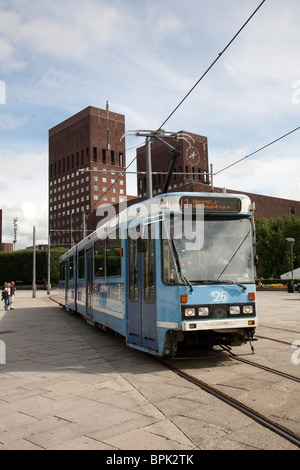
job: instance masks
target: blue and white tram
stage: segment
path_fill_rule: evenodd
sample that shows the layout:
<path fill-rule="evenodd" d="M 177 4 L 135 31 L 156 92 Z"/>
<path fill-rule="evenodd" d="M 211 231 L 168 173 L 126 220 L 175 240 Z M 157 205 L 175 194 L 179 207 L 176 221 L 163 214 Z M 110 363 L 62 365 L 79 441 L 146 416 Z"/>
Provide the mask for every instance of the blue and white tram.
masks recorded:
<path fill-rule="evenodd" d="M 80 314 L 90 323 L 109 328 L 123 336 L 128 346 L 161 356 L 173 355 L 177 350 L 192 345 L 240 345 L 253 340 L 257 319 L 255 296 L 254 264 L 255 246 L 253 208 L 250 199 L 242 195 L 217 193 L 168 193 L 131 206 L 105 223 L 93 233 L 63 255 L 60 261 L 60 288 L 62 305 Z"/>

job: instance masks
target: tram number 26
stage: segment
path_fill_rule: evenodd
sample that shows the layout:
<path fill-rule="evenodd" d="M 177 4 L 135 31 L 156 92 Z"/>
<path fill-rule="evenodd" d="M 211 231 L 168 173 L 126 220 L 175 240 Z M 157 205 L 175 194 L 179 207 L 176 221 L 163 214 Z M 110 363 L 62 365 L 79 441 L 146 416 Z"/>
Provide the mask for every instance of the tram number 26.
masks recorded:
<path fill-rule="evenodd" d="M 211 294 L 212 297 L 214 302 L 226 302 L 227 300 L 227 296 L 225 291 L 213 291 Z"/>

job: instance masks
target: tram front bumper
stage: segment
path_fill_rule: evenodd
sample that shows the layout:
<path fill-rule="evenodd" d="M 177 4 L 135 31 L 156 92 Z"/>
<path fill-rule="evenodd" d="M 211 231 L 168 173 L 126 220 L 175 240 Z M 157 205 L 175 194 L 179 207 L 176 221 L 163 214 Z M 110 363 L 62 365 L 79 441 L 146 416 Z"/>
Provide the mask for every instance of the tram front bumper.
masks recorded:
<path fill-rule="evenodd" d="M 225 320 L 217 319 L 219 320 L 183 321 L 182 324 L 182 331 L 209 330 L 215 330 L 217 331 L 224 330 L 228 331 L 228 329 L 252 328 L 257 326 L 257 319 L 241 319 L 237 320 L 231 319 L 223 319 Z"/>

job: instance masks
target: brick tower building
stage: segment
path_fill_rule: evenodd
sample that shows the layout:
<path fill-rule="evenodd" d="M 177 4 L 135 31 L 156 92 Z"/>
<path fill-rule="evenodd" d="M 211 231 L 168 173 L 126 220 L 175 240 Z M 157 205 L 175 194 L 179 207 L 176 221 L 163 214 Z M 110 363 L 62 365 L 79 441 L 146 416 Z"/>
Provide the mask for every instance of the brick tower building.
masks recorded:
<path fill-rule="evenodd" d="M 193 184 L 197 182 L 209 185 L 209 169 L 207 143 L 207 138 L 190 132 L 181 131 L 176 134 L 183 137 L 175 140 L 166 137 L 162 139 L 167 142 L 179 152 L 173 171 L 173 174 L 168 186 L 168 191 L 184 186 L 186 191 L 193 191 Z M 152 180 L 153 196 L 162 192 L 165 180 L 172 160 L 171 149 L 160 140 L 154 140 L 151 144 Z M 146 196 L 146 147 L 140 147 L 137 150 L 138 196 Z"/>
<path fill-rule="evenodd" d="M 59 245 L 69 247 L 78 242 L 86 235 L 96 229 L 96 210 L 99 205 L 107 203 L 112 204 L 121 202 L 126 199 L 126 181 L 125 174 L 120 177 L 126 166 L 125 155 L 125 139 L 121 139 L 125 131 L 125 115 L 109 111 L 108 103 L 105 110 L 90 106 L 49 130 L 49 226 L 51 246 Z"/>

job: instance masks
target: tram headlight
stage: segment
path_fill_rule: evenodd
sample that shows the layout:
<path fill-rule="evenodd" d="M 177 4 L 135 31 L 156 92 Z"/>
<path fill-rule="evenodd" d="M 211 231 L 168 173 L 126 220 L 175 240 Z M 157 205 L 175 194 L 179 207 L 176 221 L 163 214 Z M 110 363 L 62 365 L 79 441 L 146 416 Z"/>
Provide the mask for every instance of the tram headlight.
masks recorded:
<path fill-rule="evenodd" d="M 230 306 L 229 311 L 230 315 L 236 315 L 240 314 L 240 306 Z"/>
<path fill-rule="evenodd" d="M 252 314 L 253 312 L 253 306 L 249 305 L 245 305 L 247 306 L 243 306 L 243 313 L 246 314 Z"/>
<path fill-rule="evenodd" d="M 189 316 L 190 317 L 195 316 L 195 308 L 186 308 L 185 311 L 185 316 Z"/>
<path fill-rule="evenodd" d="M 207 307 L 199 307 L 198 310 L 198 315 L 201 316 L 208 316 L 209 314 L 209 308 Z"/>

